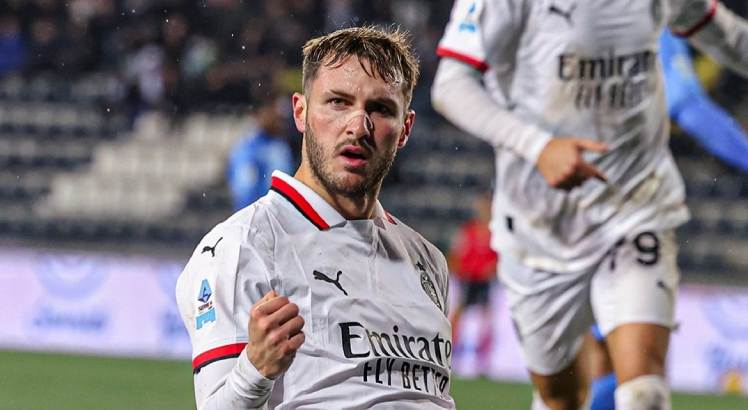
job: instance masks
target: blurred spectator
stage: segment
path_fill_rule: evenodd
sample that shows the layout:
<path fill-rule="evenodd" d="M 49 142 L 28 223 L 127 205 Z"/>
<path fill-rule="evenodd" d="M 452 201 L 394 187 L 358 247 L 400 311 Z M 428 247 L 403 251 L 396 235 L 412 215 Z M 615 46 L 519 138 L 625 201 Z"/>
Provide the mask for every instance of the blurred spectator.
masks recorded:
<path fill-rule="evenodd" d="M 454 345 L 459 346 L 462 342 L 457 333 L 459 328 L 459 321 L 464 309 L 476 304 L 481 310 L 481 320 L 483 324 L 477 345 L 479 355 L 486 354 L 491 341 L 492 327 L 492 317 L 489 302 L 489 293 L 492 283 L 496 276 L 498 256 L 490 247 L 490 236 L 489 225 L 491 213 L 491 197 L 488 191 L 477 195 L 474 200 L 474 216 L 460 227 L 453 241 L 449 254 L 450 270 L 460 284 L 461 294 L 455 307 L 451 313 L 450 321 L 452 325 Z"/>
<path fill-rule="evenodd" d="M 61 67 L 58 57 L 58 51 L 62 48 L 63 44 L 62 34 L 60 30 L 59 23 L 53 18 L 49 16 L 37 17 L 31 24 L 30 31 L 29 55 L 28 68 L 31 71 L 53 71 Z"/>
<path fill-rule="evenodd" d="M 26 45 L 21 30 L 19 18 L 9 12 L 0 12 L 0 42 L 0 77 L 13 72 L 20 71 L 23 67 L 26 61 L 27 51 Z"/>
<path fill-rule="evenodd" d="M 374 2 L 359 0 L 208 0 L 197 2 L 170 0 L 6 0 L 0 3 L 0 74 L 21 70 L 31 76 L 43 72 L 63 75 L 67 81 L 101 71 L 117 74 L 124 92 L 120 104 L 132 114 L 132 121 L 141 114 L 152 110 L 181 115 L 197 110 L 218 110 L 227 105 L 251 105 L 267 99 L 268 93 L 281 87 L 286 90 L 299 79 L 300 49 L 305 39 L 342 26 L 398 23 L 411 31 L 414 43 L 423 59 L 422 69 L 425 74 L 433 72 L 436 61 L 433 51 L 450 5 L 422 0 L 390 0 Z M 416 101 L 418 112 L 430 111 L 428 100 L 428 84 L 418 84 Z"/>
<path fill-rule="evenodd" d="M 248 135 L 239 140 L 233 148 L 230 154 L 227 174 L 227 178 L 232 197 L 232 202 L 235 210 L 242 209 L 266 194 L 270 186 L 272 171 L 279 170 L 292 175 L 293 169 L 291 150 L 283 135 L 284 123 L 277 102 L 273 100 L 261 106 L 254 112 L 258 127 L 256 133 Z"/>

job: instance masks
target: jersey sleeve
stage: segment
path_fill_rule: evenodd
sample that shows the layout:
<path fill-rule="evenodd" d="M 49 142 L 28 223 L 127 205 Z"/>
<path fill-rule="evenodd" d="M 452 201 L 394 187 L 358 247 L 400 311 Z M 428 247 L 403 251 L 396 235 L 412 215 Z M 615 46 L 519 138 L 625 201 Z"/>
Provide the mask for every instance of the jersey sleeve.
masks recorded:
<path fill-rule="evenodd" d="M 717 8 L 719 4 L 719 0 L 670 0 L 670 5 L 672 12 L 669 21 L 670 28 L 676 36 L 688 37 L 697 32 L 710 22 L 714 17 Z"/>
<path fill-rule="evenodd" d="M 512 55 L 515 51 L 517 37 L 521 30 L 524 13 L 522 0 L 456 0 L 452 9 L 451 16 L 437 50 L 437 54 L 441 57 L 449 57 L 470 65 L 482 72 L 486 71 L 491 64 L 513 60 Z"/>
<path fill-rule="evenodd" d="M 268 398 L 273 382 L 260 375 L 247 359 L 244 350 L 248 340 L 248 323 L 250 307 L 271 289 L 269 276 L 271 267 L 267 254 L 254 238 L 251 226 L 221 224 L 205 236 L 197 247 L 177 282 L 177 300 L 182 318 L 190 336 L 193 350 L 192 363 L 195 380 L 195 395 L 198 408 L 248 408 L 257 407 Z M 240 407 L 235 407 L 239 403 L 247 404 Z"/>
<path fill-rule="evenodd" d="M 675 34 L 684 37 L 688 37 L 690 42 L 701 51 L 711 56 L 719 63 L 748 78 L 748 21 L 733 12 L 716 0 L 673 0 L 676 4 L 669 24 Z"/>

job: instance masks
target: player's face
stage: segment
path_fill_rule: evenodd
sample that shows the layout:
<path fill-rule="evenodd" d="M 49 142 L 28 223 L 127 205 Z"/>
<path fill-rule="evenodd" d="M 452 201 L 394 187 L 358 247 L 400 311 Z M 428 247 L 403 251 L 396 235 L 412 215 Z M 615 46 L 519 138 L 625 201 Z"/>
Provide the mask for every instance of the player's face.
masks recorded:
<path fill-rule="evenodd" d="M 404 146 L 410 133 L 415 115 L 414 111 L 405 112 L 405 97 L 399 84 L 388 84 L 378 76 L 372 77 L 365 72 L 374 72 L 366 60 L 361 62 L 355 57 L 348 57 L 339 66 L 322 66 L 306 91 L 306 96 L 295 94 L 293 100 L 297 130 L 304 133 L 302 164 L 309 166 L 315 179 L 331 193 L 348 196 L 358 196 L 376 191 L 393 163 L 397 150 Z M 362 68 L 361 63 L 367 66 L 366 71 Z"/>

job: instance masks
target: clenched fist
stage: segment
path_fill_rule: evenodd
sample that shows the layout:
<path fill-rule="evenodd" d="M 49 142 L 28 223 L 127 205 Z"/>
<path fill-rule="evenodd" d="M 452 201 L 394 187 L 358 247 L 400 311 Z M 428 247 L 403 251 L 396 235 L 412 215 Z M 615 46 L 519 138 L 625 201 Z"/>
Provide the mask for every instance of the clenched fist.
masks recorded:
<path fill-rule="evenodd" d="M 246 351 L 250 361 L 261 374 L 270 379 L 274 379 L 288 369 L 295 357 L 296 352 L 304 342 L 305 336 L 301 330 L 304 325 L 304 320 L 299 314 L 299 309 L 297 305 L 289 302 L 289 298 L 280 296 L 274 291 L 270 291 L 252 307 L 248 326 L 249 340 Z"/>
<path fill-rule="evenodd" d="M 582 154 L 585 149 L 597 152 L 604 152 L 608 150 L 605 144 L 596 141 L 574 138 L 554 138 L 548 142 L 539 156 L 536 167 L 551 187 L 568 190 L 580 185 L 590 178 L 595 178 L 605 182 L 606 178 L 596 167 L 584 161 Z"/>

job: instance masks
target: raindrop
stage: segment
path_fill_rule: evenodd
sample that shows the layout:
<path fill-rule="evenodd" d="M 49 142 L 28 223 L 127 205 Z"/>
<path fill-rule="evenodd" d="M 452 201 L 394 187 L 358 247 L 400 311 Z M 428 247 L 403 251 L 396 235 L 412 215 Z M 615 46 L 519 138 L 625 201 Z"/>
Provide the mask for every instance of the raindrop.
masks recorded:
<path fill-rule="evenodd" d="M 168 23 L 169 21 L 168 17 L 166 20 L 165 18 L 165 22 Z"/>
<path fill-rule="evenodd" d="M 246 46 L 242 45 L 241 48 L 242 50 L 246 50 Z"/>
<path fill-rule="evenodd" d="M 203 198 L 207 197 L 206 196 L 206 192 L 203 192 L 202 195 Z"/>

